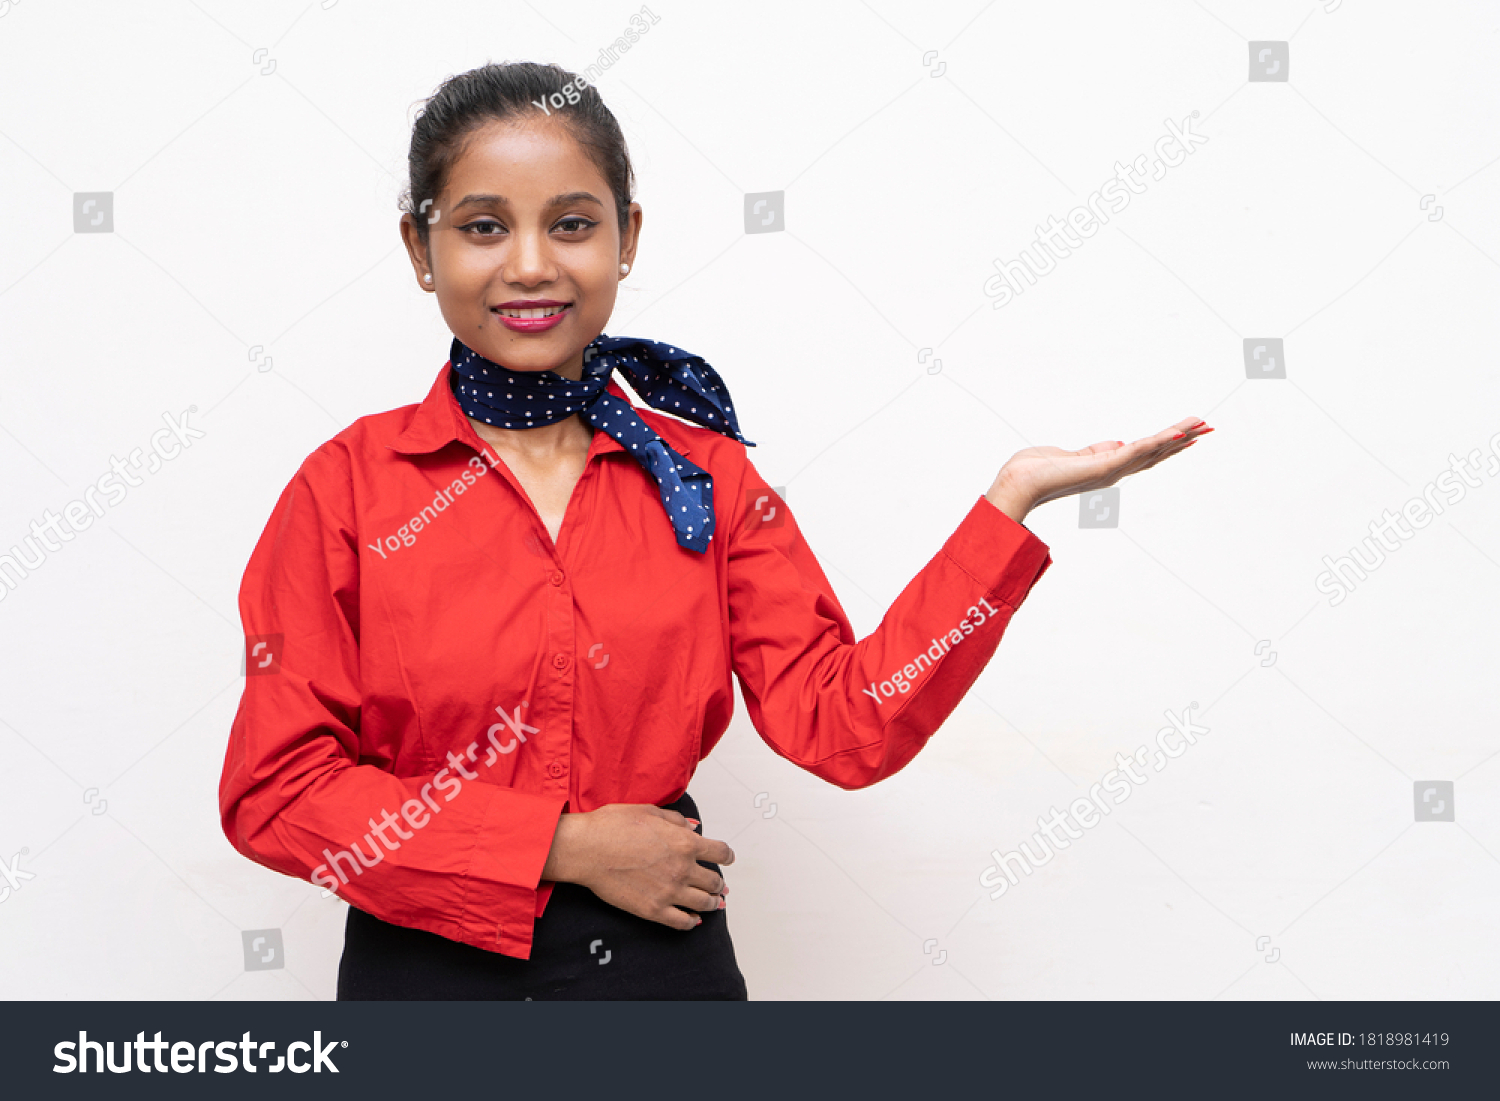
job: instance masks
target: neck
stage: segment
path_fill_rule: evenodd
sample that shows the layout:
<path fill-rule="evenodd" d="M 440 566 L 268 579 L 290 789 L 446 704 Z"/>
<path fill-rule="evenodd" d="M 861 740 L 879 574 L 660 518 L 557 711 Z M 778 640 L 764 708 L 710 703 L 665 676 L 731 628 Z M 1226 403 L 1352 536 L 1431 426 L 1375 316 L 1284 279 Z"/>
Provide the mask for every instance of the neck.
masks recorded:
<path fill-rule="evenodd" d="M 549 368 L 537 369 L 521 369 L 518 373 L 533 373 L 538 370 L 549 369 L 555 374 L 563 378 L 576 382 L 581 380 L 583 376 L 583 360 L 582 351 L 579 351 L 563 364 Z M 490 358 L 490 361 L 505 370 L 518 371 L 518 369 L 507 366 L 502 360 Z M 471 350 L 487 358 L 486 353 L 479 349 L 471 346 Z"/>
<path fill-rule="evenodd" d="M 466 418 L 479 437 L 499 452 L 520 457 L 528 461 L 544 462 L 565 454 L 587 451 L 594 431 L 578 413 L 552 424 L 523 429 L 508 429 L 496 427 L 470 417 Z"/>

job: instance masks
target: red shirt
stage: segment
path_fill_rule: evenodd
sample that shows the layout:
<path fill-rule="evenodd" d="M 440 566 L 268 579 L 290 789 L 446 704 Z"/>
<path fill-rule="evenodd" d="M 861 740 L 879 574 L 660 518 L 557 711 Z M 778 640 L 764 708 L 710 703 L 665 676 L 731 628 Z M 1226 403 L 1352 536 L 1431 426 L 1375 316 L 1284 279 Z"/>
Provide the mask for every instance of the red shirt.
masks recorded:
<path fill-rule="evenodd" d="M 361 418 L 309 455 L 281 495 L 248 563 L 239 594 L 248 676 L 231 732 L 219 791 L 223 828 L 240 853 L 279 872 L 314 881 L 382 920 L 524 959 L 553 885 L 540 881 L 559 815 L 619 803 L 665 804 L 678 798 L 730 723 L 737 675 L 752 724 L 775 753 L 846 790 L 868 786 L 905 767 L 954 708 L 991 657 L 1014 610 L 1052 562 L 1046 545 L 981 497 L 868 638 L 859 640 L 786 505 L 760 477 L 741 443 L 642 406 L 636 411 L 669 445 L 712 474 L 716 530 L 705 555 L 678 547 L 654 480 L 616 440 L 596 430 L 555 545 L 520 483 L 474 431 L 452 395 L 446 362 L 423 403 Z"/>

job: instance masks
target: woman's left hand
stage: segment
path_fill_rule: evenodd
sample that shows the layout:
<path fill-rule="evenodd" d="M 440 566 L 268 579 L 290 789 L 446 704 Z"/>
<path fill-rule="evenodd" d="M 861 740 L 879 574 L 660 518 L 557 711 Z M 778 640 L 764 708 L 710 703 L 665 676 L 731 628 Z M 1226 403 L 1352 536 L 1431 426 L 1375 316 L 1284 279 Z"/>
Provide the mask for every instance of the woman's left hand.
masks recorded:
<path fill-rule="evenodd" d="M 1115 484 L 1120 478 L 1144 470 L 1192 445 L 1201 436 L 1212 431 L 1200 418 L 1188 418 L 1155 434 L 1124 445 L 1123 441 L 1103 441 L 1074 452 L 1048 446 L 1027 448 L 1015 454 L 1001 469 L 985 498 L 1018 523 L 1037 505 L 1053 499 Z"/>

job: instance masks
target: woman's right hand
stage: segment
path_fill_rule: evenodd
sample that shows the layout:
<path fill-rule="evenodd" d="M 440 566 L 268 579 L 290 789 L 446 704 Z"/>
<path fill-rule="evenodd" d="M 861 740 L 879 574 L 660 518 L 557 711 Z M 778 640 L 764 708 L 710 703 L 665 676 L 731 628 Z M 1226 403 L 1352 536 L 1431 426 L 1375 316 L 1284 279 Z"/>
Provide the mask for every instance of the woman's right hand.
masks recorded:
<path fill-rule="evenodd" d="M 1153 435 L 1126 444 L 1122 441 L 1103 441 L 1073 452 L 1050 446 L 1030 447 L 1016 453 L 1001 469 L 985 498 L 1019 524 L 1031 509 L 1044 502 L 1098 488 L 1110 487 L 1127 475 L 1144 470 L 1193 445 L 1197 439 L 1213 431 L 1200 418 L 1187 418 Z"/>
<path fill-rule="evenodd" d="M 722 865 L 734 863 L 734 854 L 725 842 L 701 837 L 682 814 L 648 804 L 610 804 L 590 812 L 561 814 L 541 879 L 585 885 L 604 901 L 635 915 L 685 931 L 701 923 L 698 913 L 721 908 L 725 890 L 724 877 L 698 864 L 699 860 Z"/>

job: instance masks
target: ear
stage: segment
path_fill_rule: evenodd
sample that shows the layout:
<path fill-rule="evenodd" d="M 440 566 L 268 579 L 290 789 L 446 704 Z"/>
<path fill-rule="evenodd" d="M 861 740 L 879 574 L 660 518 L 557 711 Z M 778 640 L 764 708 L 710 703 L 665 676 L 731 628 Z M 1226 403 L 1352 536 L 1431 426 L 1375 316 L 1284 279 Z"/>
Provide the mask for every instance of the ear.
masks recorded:
<path fill-rule="evenodd" d="M 413 268 L 415 278 L 422 289 L 429 291 L 433 289 L 432 283 L 424 280 L 423 276 L 433 271 L 429 261 L 429 250 L 427 245 L 423 243 L 419 230 L 412 215 L 408 213 L 402 213 L 398 228 Z"/>
<path fill-rule="evenodd" d="M 626 226 L 621 238 L 620 251 L 620 262 L 628 264 L 634 268 L 643 216 L 641 205 L 637 202 L 632 202 L 628 210 Z"/>

